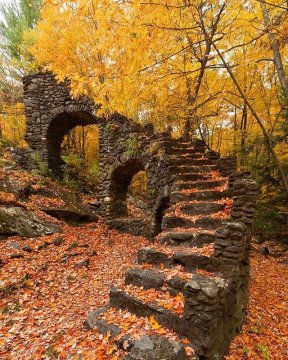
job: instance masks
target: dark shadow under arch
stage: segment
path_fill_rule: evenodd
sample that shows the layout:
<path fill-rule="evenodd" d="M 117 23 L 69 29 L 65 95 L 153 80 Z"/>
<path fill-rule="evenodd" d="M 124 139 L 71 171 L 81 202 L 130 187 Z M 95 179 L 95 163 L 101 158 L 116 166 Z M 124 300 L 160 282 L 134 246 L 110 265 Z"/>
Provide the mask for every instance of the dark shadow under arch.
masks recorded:
<path fill-rule="evenodd" d="M 53 174 L 61 177 L 63 173 L 62 166 L 65 164 L 61 158 L 61 144 L 64 138 L 64 136 L 68 134 L 70 130 L 77 126 L 83 126 L 95 124 L 98 125 L 100 121 L 96 117 L 89 113 L 80 111 L 70 113 L 64 112 L 56 116 L 51 122 L 48 128 L 46 137 L 47 139 L 48 165 Z"/>
<path fill-rule="evenodd" d="M 162 230 L 162 221 L 166 211 L 170 206 L 170 196 L 164 196 L 166 197 L 162 197 L 160 201 L 158 203 L 156 209 L 154 213 L 154 221 L 152 233 L 153 236 L 157 236 Z"/>
<path fill-rule="evenodd" d="M 111 200 L 111 204 L 110 213 L 112 218 L 121 217 L 128 217 L 127 202 L 127 194 L 128 188 L 134 175 L 141 171 L 145 171 L 144 165 L 142 161 L 138 159 L 131 159 L 124 164 L 116 168 L 113 172 L 111 178 L 110 194 Z"/>

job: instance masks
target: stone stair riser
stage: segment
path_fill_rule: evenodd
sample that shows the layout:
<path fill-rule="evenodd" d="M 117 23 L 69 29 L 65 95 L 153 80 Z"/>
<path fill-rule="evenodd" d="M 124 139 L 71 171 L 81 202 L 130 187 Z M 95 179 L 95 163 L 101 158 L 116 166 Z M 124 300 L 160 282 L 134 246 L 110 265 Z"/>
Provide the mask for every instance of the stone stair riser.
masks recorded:
<path fill-rule="evenodd" d="M 201 190 L 189 193 L 184 193 L 180 191 L 172 191 L 170 200 L 171 204 L 175 204 L 179 202 L 188 201 L 206 201 L 220 200 L 229 197 L 230 194 L 229 191 L 212 191 L 214 190 L 200 191 Z"/>
<path fill-rule="evenodd" d="M 187 182 L 175 183 L 174 186 L 176 189 L 181 190 L 189 190 L 191 189 L 206 190 L 215 188 L 226 185 L 225 184 L 225 180 L 209 181 L 210 180 L 204 181 L 191 182 Z"/>
<path fill-rule="evenodd" d="M 220 203 L 211 202 L 207 203 L 203 202 L 203 203 L 186 203 L 182 205 L 178 203 L 177 207 L 180 208 L 180 209 L 183 214 L 190 215 L 208 215 L 222 211 L 225 209 L 225 205 Z M 175 210 L 173 206 L 169 208 L 169 209 L 166 213 L 166 215 L 170 215 L 168 214 L 171 213 Z"/>
<path fill-rule="evenodd" d="M 159 236 L 159 240 L 160 244 L 165 244 L 175 246 L 184 246 L 182 245 L 189 247 L 200 247 L 204 245 L 204 244 L 208 244 L 214 242 L 215 238 L 214 234 L 201 233 L 177 232 L 170 232 Z"/>
<path fill-rule="evenodd" d="M 181 227 L 186 229 L 191 228 L 191 229 L 195 228 L 196 229 L 200 228 L 208 230 L 214 230 L 221 226 L 222 222 L 224 221 L 220 219 L 216 219 L 208 217 L 203 217 L 193 221 L 189 219 L 177 217 L 170 217 L 166 216 L 163 218 L 162 225 L 162 230 L 166 231 L 170 229 L 181 228 Z"/>

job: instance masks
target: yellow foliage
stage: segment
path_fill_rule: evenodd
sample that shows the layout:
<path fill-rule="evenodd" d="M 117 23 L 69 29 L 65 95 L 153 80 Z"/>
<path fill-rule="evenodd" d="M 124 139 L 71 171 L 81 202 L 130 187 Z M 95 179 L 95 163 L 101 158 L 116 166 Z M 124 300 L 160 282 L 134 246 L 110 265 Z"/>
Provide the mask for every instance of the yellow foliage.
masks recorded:
<path fill-rule="evenodd" d="M 281 133 L 281 123 L 279 95 L 279 89 L 270 42 L 266 32 L 259 1 L 241 2 L 234 0 L 227 2 L 211 0 L 206 1 L 196 0 L 191 2 L 180 0 L 149 2 L 135 1 L 129 2 L 106 0 L 79 0 L 75 1 L 49 1 L 44 3 L 42 9 L 42 18 L 35 30 L 30 31 L 26 36 L 34 44 L 31 48 L 31 52 L 40 66 L 53 72 L 60 81 L 67 77 L 71 80 L 73 96 L 88 95 L 100 104 L 102 113 L 117 111 L 144 123 L 153 121 L 157 129 L 162 129 L 171 124 L 175 134 L 180 135 L 192 102 L 194 111 L 204 137 L 212 148 L 228 155 L 240 148 L 242 152 L 251 150 L 250 147 L 262 134 L 249 111 L 246 118 L 243 122 L 244 103 L 233 83 L 221 64 L 213 49 L 207 49 L 207 33 L 210 37 L 214 26 L 213 39 L 232 67 L 245 94 L 258 113 L 266 129 L 274 134 Z M 279 42 L 283 58 L 287 58 L 287 13 L 280 7 L 271 6 L 279 4 L 279 0 L 271 0 L 269 6 L 272 28 Z M 203 75 L 201 72 L 206 50 L 208 59 Z M 200 78 L 199 91 L 195 88 Z M 219 14 L 219 21 L 216 29 L 215 24 Z"/>
<path fill-rule="evenodd" d="M 24 108 L 24 103 L 18 103 L 10 105 L 3 103 L 0 109 L 0 142 L 4 140 L 13 146 L 25 146 L 26 144 L 24 138 L 25 133 L 26 129 L 25 121 Z"/>

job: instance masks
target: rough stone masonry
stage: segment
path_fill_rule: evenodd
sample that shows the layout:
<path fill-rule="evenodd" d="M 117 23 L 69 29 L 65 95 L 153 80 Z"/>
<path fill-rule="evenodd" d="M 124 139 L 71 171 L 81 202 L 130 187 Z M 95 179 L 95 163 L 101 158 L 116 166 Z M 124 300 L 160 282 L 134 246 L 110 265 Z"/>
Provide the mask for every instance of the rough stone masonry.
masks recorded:
<path fill-rule="evenodd" d="M 54 174 L 61 176 L 64 164 L 60 152 L 64 136 L 75 126 L 94 124 L 99 127 L 99 161 L 100 171 L 98 196 L 100 203 L 99 213 L 113 226 L 121 230 L 153 238 L 158 235 L 151 247 L 139 249 L 136 267 L 126 271 L 123 287 L 110 290 L 110 301 L 105 308 L 98 309 L 89 314 L 86 325 L 97 328 L 99 332 L 110 333 L 111 341 L 117 333 L 117 346 L 121 347 L 121 329 L 118 324 L 106 324 L 105 313 L 109 308 L 126 310 L 139 316 L 154 316 L 158 323 L 176 332 L 180 338 L 185 336 L 194 352 L 193 359 L 222 359 L 234 334 L 239 330 L 244 319 L 248 296 L 249 258 L 249 249 L 251 237 L 251 225 L 255 209 L 258 187 L 248 172 L 236 172 L 237 160 L 233 157 L 221 158 L 218 153 L 206 150 L 204 142 L 199 140 L 189 143 L 171 138 L 169 133 L 155 133 L 152 125 L 142 126 L 117 113 L 106 119 L 97 115 L 97 106 L 87 98 L 74 99 L 70 96 L 68 83 L 57 83 L 52 73 L 29 75 L 24 80 L 24 98 L 27 121 L 26 139 L 30 147 L 28 153 L 37 152 Z M 166 359 L 191 359 L 185 352 L 182 344 L 160 336 L 147 334 L 138 340 L 124 336 L 129 343 L 129 353 L 126 358 L 137 360 Z M 148 187 L 148 209 L 146 219 L 135 219 L 127 217 L 127 190 L 134 174 L 146 170 Z M 156 298 L 154 302 L 148 303 L 137 297 L 137 291 L 131 294 L 131 285 L 145 289 L 154 289 L 158 293 L 168 292 L 172 296 L 179 293 L 183 294 L 183 311 L 181 315 L 159 305 Z M 166 274 L 180 266 L 184 277 Z"/>

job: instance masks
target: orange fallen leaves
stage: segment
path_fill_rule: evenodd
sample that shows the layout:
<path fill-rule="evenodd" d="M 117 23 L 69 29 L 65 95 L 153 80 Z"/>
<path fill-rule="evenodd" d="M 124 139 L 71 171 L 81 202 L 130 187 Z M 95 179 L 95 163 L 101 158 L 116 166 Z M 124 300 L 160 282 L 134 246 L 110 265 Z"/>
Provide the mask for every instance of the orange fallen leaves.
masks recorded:
<path fill-rule="evenodd" d="M 243 360 L 247 359 L 256 360 L 283 360 L 288 358 L 288 332 L 287 328 L 288 308 L 288 288 L 286 279 L 288 278 L 288 266 L 280 262 L 284 259 L 282 258 L 265 257 L 258 253 L 253 253 L 251 257 L 250 297 L 247 318 L 241 332 L 232 342 L 226 360 Z M 269 247 L 271 250 L 271 243 Z"/>
<path fill-rule="evenodd" d="M 189 356 L 195 355 L 193 354 L 195 353 L 193 349 L 194 348 L 189 347 L 185 347 L 186 354 Z"/>
<path fill-rule="evenodd" d="M 10 205 L 16 202 L 16 201 L 15 197 L 13 193 L 1 192 L 0 193 L 0 203 L 1 205 L 5 205 L 9 204 Z"/>
<path fill-rule="evenodd" d="M 0 288 L 1 292 L 0 307 L 0 358 L 4 360 L 43 359 L 57 355 L 59 359 L 82 359 L 113 360 L 120 359 L 123 354 L 113 345 L 108 336 L 101 336 L 95 331 L 84 331 L 83 324 L 89 311 L 107 303 L 109 289 L 114 285 L 120 285 L 125 269 L 134 263 L 137 250 L 143 246 L 151 246 L 146 239 L 129 235 L 124 235 L 109 229 L 101 222 L 74 228 L 55 220 L 63 229 L 64 245 L 57 247 L 52 244 L 40 251 L 38 247 L 46 241 L 50 243 L 55 239 L 56 234 L 37 239 L 23 239 L 16 237 L 0 242 L 0 253 L 4 265 L 1 269 Z M 288 356 L 287 307 L 287 282 L 288 274 L 287 265 L 281 263 L 282 258 L 276 259 L 253 253 L 251 261 L 250 303 L 247 319 L 242 331 L 231 344 L 226 360 L 265 359 L 286 360 Z M 120 326 L 123 332 L 131 335 L 136 339 L 145 334 L 162 334 L 180 342 L 175 334 L 159 324 L 155 318 L 142 318 L 120 310 L 110 309 L 105 316 L 106 321 Z M 152 290 L 148 291 L 137 288 L 143 301 L 153 302 L 180 315 L 183 311 L 184 300 L 182 294 L 173 297 L 169 293 Z M 214 244 L 201 248 L 174 248 L 155 244 L 155 249 L 162 250 L 170 256 L 177 250 L 211 256 Z M 161 267 L 167 278 L 177 275 L 187 279 L 191 276 L 180 268 L 168 269 Z M 5 204 L 12 203 L 16 200 L 13 194 L 0 192 L 0 203 Z M 89 268 L 75 268 L 75 264 L 89 256 Z M 187 339 L 182 339 L 187 355 L 194 355 Z M 73 250 L 74 256 L 62 261 L 68 252 L 68 246 L 77 243 Z M 15 178 L 33 180 L 31 176 L 20 173 Z M 10 259 L 10 254 L 24 254 L 22 259 Z M 24 246 L 32 247 L 32 253 L 25 253 L 20 249 Z M 213 274 L 197 269 L 198 274 L 212 276 Z M 7 245 L 12 243 L 19 243 L 19 250 Z M 146 265 L 142 268 L 152 269 L 152 265 Z M 96 251 L 96 256 L 90 256 L 91 251 Z M 83 244 L 88 244 L 89 248 L 81 248 Z M 39 211 L 29 204 L 34 211 Z"/>
<path fill-rule="evenodd" d="M 38 247 L 46 241 L 52 243 L 57 234 L 36 239 L 23 239 L 15 237 L 8 240 L 0 242 L 0 253 L 4 265 L 1 269 L 0 288 L 4 291 L 4 295 L 0 300 L 0 358 L 4 360 L 43 359 L 58 354 L 58 359 L 77 358 L 82 354 L 83 359 L 100 359 L 107 360 L 118 359 L 121 354 L 107 338 L 100 340 L 96 331 L 84 331 L 83 324 L 89 311 L 107 303 L 110 288 L 122 279 L 123 271 L 134 262 L 138 248 L 148 244 L 147 239 L 128 235 L 124 235 L 109 229 L 100 222 L 75 228 L 62 224 L 64 244 L 60 246 L 51 245 L 39 251 Z M 90 258 L 89 268 L 74 268 L 76 264 L 85 258 Z M 10 260 L 11 254 L 22 253 L 24 258 Z M 28 246 L 33 250 L 30 254 L 21 250 L 23 246 Z M 15 249 L 9 246 L 10 243 L 19 243 L 20 249 Z M 66 255 L 72 253 L 76 255 L 64 261 Z M 75 248 L 68 250 L 70 244 L 76 244 Z M 94 250 L 97 255 L 89 256 Z M 90 247 L 81 248 L 84 244 Z"/>
<path fill-rule="evenodd" d="M 156 303 L 157 305 L 172 311 L 178 314 L 182 314 L 184 309 L 184 297 L 183 293 L 180 293 L 175 296 L 173 296 L 167 291 L 151 289 L 145 290 L 135 286 L 129 285 L 124 288 L 126 292 L 133 296 L 134 296 L 146 303 Z"/>

